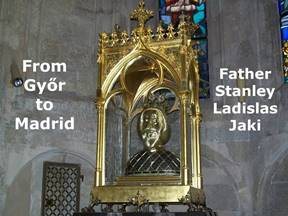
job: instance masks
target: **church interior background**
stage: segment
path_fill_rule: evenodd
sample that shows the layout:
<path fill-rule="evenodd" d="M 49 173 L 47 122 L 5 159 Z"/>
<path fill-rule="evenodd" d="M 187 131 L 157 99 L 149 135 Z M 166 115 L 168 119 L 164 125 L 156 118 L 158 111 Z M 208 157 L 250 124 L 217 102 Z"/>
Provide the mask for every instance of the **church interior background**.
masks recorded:
<path fill-rule="evenodd" d="M 116 24 L 130 33 L 137 24 L 129 19 L 130 12 L 137 7 L 138 1 L 125 0 L 1 0 L 0 8 L 0 125 L 0 215 L 41 216 L 43 174 L 49 167 L 48 161 L 58 164 L 70 164 L 71 172 L 80 176 L 80 209 L 88 205 L 90 197 L 91 185 L 93 185 L 96 161 L 97 119 L 95 104 L 98 72 L 97 60 L 99 32 L 113 32 Z M 267 0 L 206 0 L 196 7 L 189 1 L 180 1 L 145 0 L 146 7 L 154 11 L 155 15 L 148 23 L 155 31 L 160 19 L 166 29 L 171 22 L 176 25 L 183 10 L 198 25 L 198 32 L 194 39 L 199 41 L 201 51 L 199 59 L 201 72 L 201 87 L 200 102 L 202 115 L 201 134 L 201 152 L 204 190 L 207 198 L 207 205 L 221 216 L 286 216 L 288 211 L 288 147 L 287 143 L 288 121 L 286 54 L 287 1 Z M 213 103 L 224 104 L 235 104 L 238 99 L 233 97 L 215 97 L 215 86 L 222 84 L 236 86 L 235 80 L 219 79 L 219 69 L 224 67 L 235 69 L 242 68 L 269 70 L 273 72 L 269 80 L 248 80 L 246 86 L 257 85 L 263 87 L 277 87 L 277 93 L 268 101 L 264 98 L 246 98 L 247 104 L 255 100 L 279 105 L 279 114 L 262 116 L 262 130 L 258 132 L 231 132 L 227 130 L 231 116 L 213 114 Z M 22 87 L 16 88 L 11 85 L 10 65 L 14 60 L 19 66 L 24 58 L 39 62 L 67 62 L 69 72 L 57 74 L 57 78 L 64 80 L 68 83 L 64 93 L 45 93 L 40 98 L 54 101 L 54 109 L 49 112 L 36 112 L 34 104 L 35 95 L 24 91 Z M 42 120 L 48 113 L 51 117 L 64 116 L 75 116 L 75 131 L 37 131 L 15 130 L 14 124 L 15 116 L 31 116 Z M 33 78 L 39 80 L 49 79 L 50 75 L 43 73 L 21 73 L 23 79 Z M 111 149 L 109 158 L 117 158 L 119 149 Z M 117 171 L 118 162 L 114 160 L 109 166 Z M 232 115 L 236 119 L 244 119 L 248 116 Z M 172 141 L 178 142 L 179 138 L 174 132 Z M 120 137 L 112 134 L 111 140 L 117 141 Z M 174 205 L 171 210 L 177 211 L 179 207 Z M 177 8 L 177 2 L 186 6 Z M 136 153 L 138 149 L 131 150 Z"/>

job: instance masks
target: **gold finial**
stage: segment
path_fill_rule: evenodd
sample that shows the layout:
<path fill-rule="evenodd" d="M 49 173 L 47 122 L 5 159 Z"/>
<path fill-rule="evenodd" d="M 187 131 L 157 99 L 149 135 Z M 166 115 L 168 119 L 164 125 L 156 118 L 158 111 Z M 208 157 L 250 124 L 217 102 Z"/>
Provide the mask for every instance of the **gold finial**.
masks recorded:
<path fill-rule="evenodd" d="M 180 17 L 179 15 L 180 23 L 185 23 L 188 16 L 186 15 L 185 15 L 184 11 L 182 11 Z"/>
<path fill-rule="evenodd" d="M 144 0 L 140 0 L 140 1 L 136 9 L 132 12 L 130 16 L 131 20 L 137 20 L 139 22 L 139 26 L 142 27 L 144 27 L 145 23 L 151 18 L 154 16 L 154 12 L 150 10 L 145 9 L 145 4 Z"/>
<path fill-rule="evenodd" d="M 169 39 L 173 39 L 174 37 L 174 27 L 172 23 L 168 26 L 167 31 L 168 29 L 168 31 L 167 35 Z"/>
<path fill-rule="evenodd" d="M 160 21 L 157 28 L 157 40 L 159 41 L 164 39 L 165 32 L 164 31 L 164 30 L 162 26 L 162 21 Z"/>

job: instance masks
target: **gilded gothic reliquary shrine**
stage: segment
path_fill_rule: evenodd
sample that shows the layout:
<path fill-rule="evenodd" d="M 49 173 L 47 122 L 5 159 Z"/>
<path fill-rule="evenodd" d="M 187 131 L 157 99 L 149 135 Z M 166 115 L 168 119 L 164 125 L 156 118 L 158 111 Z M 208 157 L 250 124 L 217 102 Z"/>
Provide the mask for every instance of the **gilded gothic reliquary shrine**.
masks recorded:
<path fill-rule="evenodd" d="M 126 31 L 122 31 L 118 25 L 110 35 L 104 32 L 100 34 L 98 59 L 99 69 L 96 106 L 98 114 L 96 169 L 94 186 L 91 195 L 91 204 L 106 204 L 135 205 L 139 207 L 148 203 L 173 204 L 185 204 L 189 206 L 189 210 L 196 208 L 205 208 L 205 197 L 202 185 L 200 145 L 200 131 L 201 114 L 199 102 L 199 72 L 197 58 L 197 41 L 191 39 L 197 27 L 192 24 L 184 14 L 181 17 L 179 27 L 175 30 L 171 23 L 166 30 L 160 22 L 155 33 L 145 25 L 148 20 L 153 17 L 153 12 L 145 8 L 144 1 L 140 1 L 137 8 L 131 13 L 131 19 L 136 20 L 139 25 L 129 35 Z M 112 134 L 107 125 L 113 123 L 113 134 L 120 138 L 116 141 L 111 141 Z M 117 158 L 110 156 L 113 147 L 117 146 Z M 175 132 L 179 133 L 180 140 L 172 139 Z M 114 113 L 119 113 L 121 117 L 113 120 Z M 171 121 L 177 122 L 172 128 Z M 118 166 L 117 171 L 112 165 Z"/>

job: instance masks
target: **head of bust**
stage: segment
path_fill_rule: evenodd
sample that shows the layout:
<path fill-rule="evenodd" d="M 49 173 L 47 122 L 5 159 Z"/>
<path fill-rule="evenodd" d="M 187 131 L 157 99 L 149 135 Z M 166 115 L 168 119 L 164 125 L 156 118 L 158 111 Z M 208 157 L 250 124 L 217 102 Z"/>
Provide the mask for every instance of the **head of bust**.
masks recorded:
<path fill-rule="evenodd" d="M 160 109 L 156 108 L 145 108 L 147 109 L 143 110 L 140 116 L 138 124 L 138 133 L 144 144 L 144 147 L 151 152 L 153 152 L 162 149 L 163 147 L 168 141 L 170 137 L 170 129 L 169 125 L 168 125 L 164 114 Z"/>

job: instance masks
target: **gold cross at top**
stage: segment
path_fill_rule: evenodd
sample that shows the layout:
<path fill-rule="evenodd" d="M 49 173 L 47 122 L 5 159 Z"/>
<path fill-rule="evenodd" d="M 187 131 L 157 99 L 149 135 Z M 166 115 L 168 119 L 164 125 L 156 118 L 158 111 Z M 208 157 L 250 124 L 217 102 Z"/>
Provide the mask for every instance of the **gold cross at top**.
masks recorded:
<path fill-rule="evenodd" d="M 150 10 L 145 9 L 145 4 L 144 0 L 140 0 L 140 1 L 136 9 L 132 12 L 130 16 L 131 20 L 137 20 L 139 22 L 139 26 L 142 27 L 144 27 L 145 23 L 151 18 L 154 16 L 154 12 Z"/>

